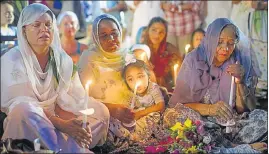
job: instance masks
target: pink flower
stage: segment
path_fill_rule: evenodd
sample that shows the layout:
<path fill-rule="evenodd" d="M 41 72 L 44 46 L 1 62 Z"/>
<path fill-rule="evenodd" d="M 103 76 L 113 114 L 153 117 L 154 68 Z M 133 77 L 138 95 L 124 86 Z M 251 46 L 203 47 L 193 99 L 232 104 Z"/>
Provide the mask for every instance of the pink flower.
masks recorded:
<path fill-rule="evenodd" d="M 158 153 L 162 153 L 166 151 L 167 149 L 161 146 L 158 146 L 156 149 L 157 154 Z"/>
<path fill-rule="evenodd" d="M 156 147 L 154 146 L 149 146 L 144 149 L 145 151 L 145 153 L 162 153 L 166 151 L 167 149 L 161 146 Z"/>
<path fill-rule="evenodd" d="M 194 122 L 197 127 L 201 125 L 203 123 L 199 120 L 197 120 Z"/>
<path fill-rule="evenodd" d="M 152 146 L 149 146 L 145 148 L 145 153 L 156 153 L 156 147 Z"/>
<path fill-rule="evenodd" d="M 200 135 L 204 135 L 205 133 L 204 127 L 205 126 L 201 125 L 197 127 L 197 133 Z"/>

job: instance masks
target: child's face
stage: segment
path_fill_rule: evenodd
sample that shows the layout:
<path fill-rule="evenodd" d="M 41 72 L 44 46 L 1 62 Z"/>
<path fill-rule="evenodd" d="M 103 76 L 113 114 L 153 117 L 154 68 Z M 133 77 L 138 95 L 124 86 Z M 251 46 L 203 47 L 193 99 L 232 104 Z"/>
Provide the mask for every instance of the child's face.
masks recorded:
<path fill-rule="evenodd" d="M 12 23 L 14 20 L 14 13 L 13 15 L 14 10 L 12 5 L 5 3 L 6 4 L 1 4 L 1 25 L 9 24 L 13 24 Z"/>
<path fill-rule="evenodd" d="M 126 79 L 125 79 L 128 85 L 131 89 L 133 92 L 135 87 L 135 86 L 138 81 L 141 83 L 138 87 L 137 90 L 137 94 L 138 94 L 142 95 L 146 93 L 147 87 L 148 87 L 149 77 L 145 70 L 143 68 L 139 68 L 132 66 L 130 67 L 126 70 Z"/>
<path fill-rule="evenodd" d="M 137 59 L 144 61 L 146 63 L 148 63 L 148 60 L 147 55 L 145 51 L 141 49 L 137 49 L 133 51 L 136 58 Z"/>
<path fill-rule="evenodd" d="M 193 48 L 197 48 L 200 44 L 203 38 L 204 38 L 204 34 L 201 32 L 196 32 L 193 37 Z"/>

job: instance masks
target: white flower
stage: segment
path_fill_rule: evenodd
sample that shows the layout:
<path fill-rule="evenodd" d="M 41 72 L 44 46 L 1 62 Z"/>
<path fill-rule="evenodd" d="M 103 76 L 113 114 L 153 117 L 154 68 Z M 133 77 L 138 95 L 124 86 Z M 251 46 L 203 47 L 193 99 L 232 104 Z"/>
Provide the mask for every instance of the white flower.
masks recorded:
<path fill-rule="evenodd" d="M 211 142 L 211 138 L 208 134 L 207 136 L 204 136 L 203 139 L 203 143 L 208 144 Z"/>
<path fill-rule="evenodd" d="M 135 63 L 136 61 L 136 59 L 134 55 L 132 54 L 126 54 L 125 59 L 125 66 L 129 65 L 131 63 Z"/>

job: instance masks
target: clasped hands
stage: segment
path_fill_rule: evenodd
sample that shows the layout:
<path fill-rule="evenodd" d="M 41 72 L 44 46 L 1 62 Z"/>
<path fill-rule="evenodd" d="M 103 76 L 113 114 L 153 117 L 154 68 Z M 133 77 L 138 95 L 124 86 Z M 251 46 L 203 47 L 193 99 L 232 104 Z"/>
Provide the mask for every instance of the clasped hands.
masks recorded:
<path fill-rule="evenodd" d="M 121 104 L 117 104 L 117 105 L 112 112 L 110 112 L 112 117 L 113 117 L 124 123 L 130 123 L 135 120 L 139 120 L 137 119 L 141 118 L 141 114 L 142 115 L 140 111 L 135 112 L 135 111 L 131 109 L 126 106 Z"/>
<path fill-rule="evenodd" d="M 84 128 L 82 127 L 83 121 L 75 118 L 68 120 L 64 120 L 64 121 L 61 125 L 60 131 L 67 134 L 73 138 L 78 144 L 81 147 L 88 148 L 89 150 L 89 146 L 92 142 L 92 136 L 91 129 L 88 122 L 87 121 L 86 128 Z"/>

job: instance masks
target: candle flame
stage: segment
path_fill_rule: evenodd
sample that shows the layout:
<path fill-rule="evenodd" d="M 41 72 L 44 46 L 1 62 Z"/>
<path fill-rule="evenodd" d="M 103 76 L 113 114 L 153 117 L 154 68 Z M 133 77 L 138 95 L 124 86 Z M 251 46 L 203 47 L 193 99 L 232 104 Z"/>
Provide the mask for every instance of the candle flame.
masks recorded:
<path fill-rule="evenodd" d="M 177 64 L 175 64 L 174 67 L 174 71 L 176 72 L 178 67 L 180 66 Z"/>
<path fill-rule="evenodd" d="M 188 53 L 190 46 L 191 48 L 190 44 L 187 44 L 185 47 L 185 52 Z"/>
<path fill-rule="evenodd" d="M 136 90 L 140 84 L 141 86 L 141 81 L 137 81 L 135 87 Z"/>

